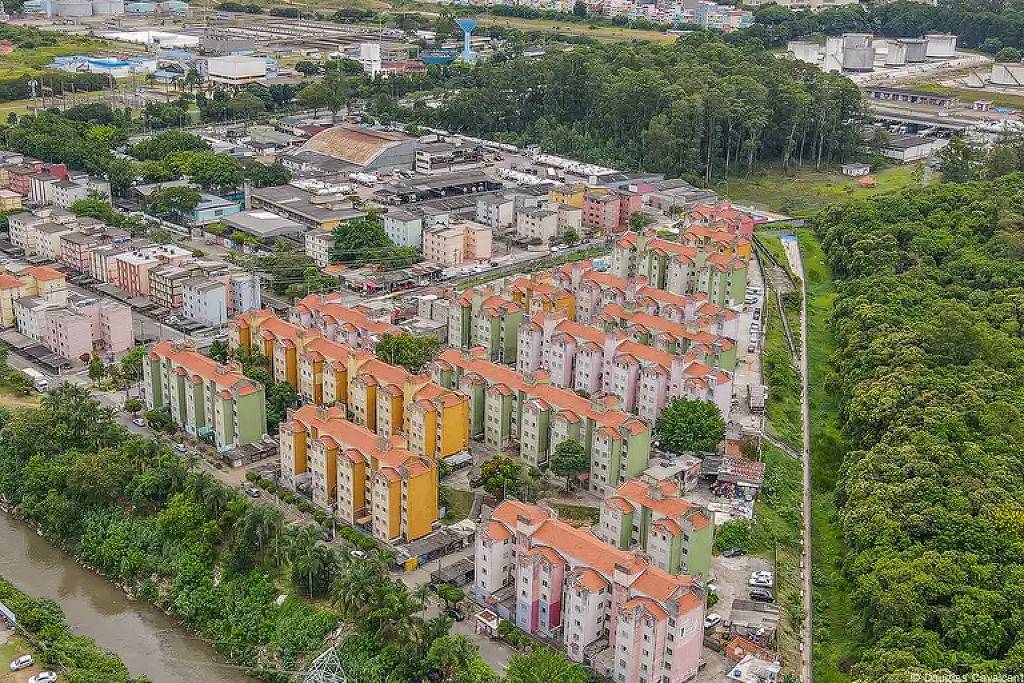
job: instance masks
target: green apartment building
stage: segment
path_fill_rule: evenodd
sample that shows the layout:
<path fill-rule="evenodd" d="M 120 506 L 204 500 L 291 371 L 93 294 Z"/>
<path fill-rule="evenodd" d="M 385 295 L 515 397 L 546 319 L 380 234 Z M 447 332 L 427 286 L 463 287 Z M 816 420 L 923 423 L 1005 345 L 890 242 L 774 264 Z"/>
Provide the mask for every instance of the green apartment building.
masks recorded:
<path fill-rule="evenodd" d="M 448 340 L 451 347 L 466 349 L 476 347 L 485 348 L 489 360 L 499 363 L 514 364 L 516 359 L 519 326 L 523 316 L 523 307 L 518 303 L 494 294 L 490 288 L 468 288 L 452 301 L 449 310 Z"/>
<path fill-rule="evenodd" d="M 266 434 L 266 404 L 264 387 L 260 383 L 243 376 L 237 364 L 223 365 L 197 352 L 190 345 L 164 340 L 150 350 L 143 365 L 146 403 L 149 409 L 165 409 L 180 428 L 196 437 L 211 439 L 218 450 L 224 451 L 260 440 Z"/>
<path fill-rule="evenodd" d="M 532 466 L 547 463 L 557 444 L 572 439 L 582 445 L 591 458 L 590 489 L 603 496 L 611 492 L 628 478 L 639 476 L 646 468 L 650 458 L 651 428 L 642 419 L 613 408 L 603 399 L 586 399 L 568 390 L 549 384 L 545 373 L 522 374 L 488 360 L 484 350 L 462 351 L 450 348 L 429 366 L 433 381 L 447 388 L 459 389 L 469 396 L 470 436 L 499 451 L 518 443 L 520 458 Z"/>

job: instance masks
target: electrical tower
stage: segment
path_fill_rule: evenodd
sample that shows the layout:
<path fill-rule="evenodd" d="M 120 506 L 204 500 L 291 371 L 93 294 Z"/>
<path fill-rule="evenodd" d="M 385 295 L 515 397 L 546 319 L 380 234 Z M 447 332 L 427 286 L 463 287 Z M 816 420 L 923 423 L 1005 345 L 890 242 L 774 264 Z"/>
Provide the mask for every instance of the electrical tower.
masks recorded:
<path fill-rule="evenodd" d="M 308 671 L 302 679 L 302 683 L 348 683 L 348 682 L 334 648 L 331 647 L 319 656 L 311 663 Z"/>

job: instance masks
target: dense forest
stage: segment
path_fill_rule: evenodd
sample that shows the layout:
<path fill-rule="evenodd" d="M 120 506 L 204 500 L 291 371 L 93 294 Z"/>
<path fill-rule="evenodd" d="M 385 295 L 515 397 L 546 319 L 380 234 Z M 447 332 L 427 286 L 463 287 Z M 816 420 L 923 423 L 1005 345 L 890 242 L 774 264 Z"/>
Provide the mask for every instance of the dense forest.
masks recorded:
<path fill-rule="evenodd" d="M 952 33 L 959 36 L 958 45 L 967 48 L 978 48 L 994 53 L 1003 47 L 1024 47 L 1024 2 L 1020 0 L 954 0 L 933 6 L 919 2 L 876 3 L 869 5 L 848 5 L 828 8 L 818 12 L 803 11 L 797 12 L 773 4 L 760 6 L 755 12 L 755 25 L 736 34 L 734 39 L 758 38 L 771 47 L 784 46 L 787 40 L 817 34 L 837 35 L 849 31 L 869 31 L 885 37 L 918 37 L 930 33 Z"/>
<path fill-rule="evenodd" d="M 448 87 L 453 94 L 439 110 L 418 109 L 419 120 L 473 135 L 491 136 L 521 144 L 536 143 L 549 150 L 591 162 L 632 170 L 645 170 L 697 179 L 733 173 L 748 173 L 758 164 L 812 164 L 836 162 L 847 157 L 858 144 L 856 122 L 860 106 L 860 93 L 849 80 L 792 60 L 780 60 L 755 42 L 733 47 L 709 34 L 694 34 L 673 44 L 615 43 L 550 53 L 539 60 L 521 58 L 485 64 L 452 79 Z"/>
<path fill-rule="evenodd" d="M 839 288 L 832 323 L 836 343 L 830 388 L 840 398 L 840 425 L 847 448 L 836 493 L 839 515 L 837 522 L 850 552 L 844 563 L 857 610 L 863 657 L 852 669 L 857 680 L 904 681 L 929 672 L 1008 674 L 1024 672 L 1024 403 L 1024 214 L 1024 177 L 1018 174 L 991 181 L 933 186 L 829 208 L 817 217 L 817 229 Z"/>

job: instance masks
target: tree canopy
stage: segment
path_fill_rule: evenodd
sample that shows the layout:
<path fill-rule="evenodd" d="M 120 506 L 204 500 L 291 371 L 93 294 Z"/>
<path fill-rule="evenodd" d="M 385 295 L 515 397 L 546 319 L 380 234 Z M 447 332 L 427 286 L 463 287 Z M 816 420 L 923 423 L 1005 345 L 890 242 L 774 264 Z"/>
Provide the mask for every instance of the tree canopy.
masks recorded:
<path fill-rule="evenodd" d="M 663 447 L 669 451 L 677 453 L 692 451 L 714 451 L 717 446 L 725 437 L 725 423 L 717 406 L 710 402 L 680 398 L 672 400 L 661 413 L 656 422 L 656 431 Z"/>
<path fill-rule="evenodd" d="M 413 373 L 421 373 L 428 362 L 430 362 L 441 345 L 440 339 L 432 336 L 424 336 L 403 332 L 398 334 L 383 337 L 376 345 L 375 352 L 378 358 L 388 363 L 401 366 Z"/>

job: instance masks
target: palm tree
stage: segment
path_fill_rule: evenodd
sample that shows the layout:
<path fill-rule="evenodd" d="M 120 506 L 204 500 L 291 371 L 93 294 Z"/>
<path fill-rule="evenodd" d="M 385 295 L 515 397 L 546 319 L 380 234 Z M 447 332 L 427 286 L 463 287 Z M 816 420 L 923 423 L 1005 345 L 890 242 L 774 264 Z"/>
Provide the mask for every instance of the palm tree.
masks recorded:
<path fill-rule="evenodd" d="M 425 583 L 419 585 L 412 593 L 414 597 L 420 604 L 420 611 L 423 611 L 426 607 L 427 603 L 432 595 L 433 591 L 429 584 Z"/>
<path fill-rule="evenodd" d="M 525 655 L 516 655 L 510 661 L 506 671 L 505 683 L 585 683 L 589 678 L 588 672 L 581 666 L 569 660 L 559 653 L 540 647 L 534 647 L 530 653 Z"/>
<path fill-rule="evenodd" d="M 205 472 L 191 474 L 186 487 L 194 499 L 199 502 L 211 517 L 220 518 L 224 512 L 232 496 L 231 492 L 211 475 Z"/>
<path fill-rule="evenodd" d="M 334 560 L 333 552 L 319 542 L 319 534 L 317 528 L 312 526 L 307 526 L 296 531 L 289 540 L 287 555 L 292 565 L 293 576 L 302 576 L 306 578 L 307 586 L 307 597 L 313 598 L 314 594 L 314 578 L 329 572 Z"/>
<path fill-rule="evenodd" d="M 417 643 L 424 620 L 415 615 L 420 611 L 416 600 L 403 584 L 393 581 L 389 588 L 367 612 L 365 618 L 368 626 L 381 641 L 405 644 Z"/>

